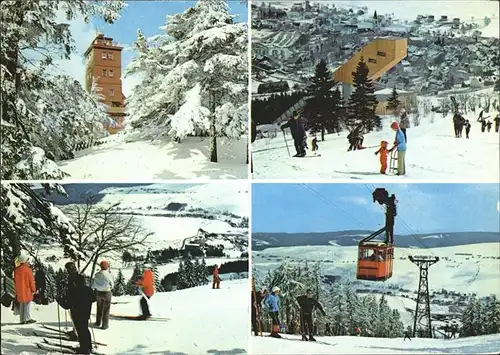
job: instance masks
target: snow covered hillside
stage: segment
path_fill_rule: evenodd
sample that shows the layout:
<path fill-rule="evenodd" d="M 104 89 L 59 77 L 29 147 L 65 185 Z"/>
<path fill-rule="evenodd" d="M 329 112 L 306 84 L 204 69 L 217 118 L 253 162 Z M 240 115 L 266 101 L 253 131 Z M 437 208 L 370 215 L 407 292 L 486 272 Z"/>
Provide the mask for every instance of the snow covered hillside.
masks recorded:
<path fill-rule="evenodd" d="M 455 138 L 452 119 L 450 115 L 444 118 L 438 113 L 435 118 L 422 119 L 419 127 L 412 127 L 407 130 L 408 144 L 406 156 L 406 175 L 402 177 L 394 176 L 390 179 L 404 180 L 409 179 L 453 179 L 483 181 L 499 180 L 499 135 L 493 131 L 482 134 L 480 124 L 476 122 L 478 114 L 470 113 L 465 115 L 472 125 L 470 139 L 462 138 Z M 312 157 L 312 151 L 307 151 L 309 157 L 301 158 L 290 158 L 281 131 L 275 139 L 258 139 L 252 145 L 252 149 L 254 168 L 253 177 L 260 179 L 277 179 L 281 178 L 300 179 L 352 179 L 359 180 L 388 179 L 380 173 L 379 157 L 374 155 L 377 150 L 381 140 L 394 142 L 394 132 L 389 128 L 390 122 L 386 119 L 383 131 L 366 134 L 363 145 L 369 149 L 348 152 L 347 132 L 325 136 L 325 142 L 318 141 L 320 157 Z M 288 134 L 286 138 L 291 155 L 295 154 L 292 137 Z M 309 149 L 311 146 L 310 139 L 308 139 Z"/>
<path fill-rule="evenodd" d="M 300 336 L 288 335 L 284 335 L 287 340 L 274 339 L 269 337 L 252 337 L 251 348 L 251 354 L 266 354 L 270 353 L 275 354 L 332 354 L 336 353 L 347 354 L 363 354 L 367 353 L 372 354 L 393 354 L 397 353 L 406 354 L 439 353 L 466 353 L 470 354 L 489 353 L 493 354 L 497 353 L 500 346 L 500 334 L 490 335 L 449 340 L 437 339 L 428 339 L 420 338 L 409 341 L 404 341 L 400 338 L 378 338 L 345 336 L 329 337 L 317 337 L 318 343 L 300 341 Z"/>
<path fill-rule="evenodd" d="M 150 301 L 153 316 L 170 318 L 166 321 L 142 321 L 110 319 L 110 328 L 106 330 L 94 329 L 95 339 L 108 345 L 99 347 L 98 351 L 107 354 L 238 354 L 247 353 L 248 337 L 248 304 L 238 300 L 246 300 L 248 293 L 248 280 L 222 282 L 220 290 L 212 290 L 209 285 L 173 292 L 155 294 Z M 42 354 L 47 353 L 36 348 L 35 344 L 43 339 L 33 335 L 33 331 L 45 335 L 56 335 L 56 333 L 42 327 L 40 323 L 57 327 L 58 323 L 56 302 L 46 306 L 33 306 L 32 316 L 38 323 L 27 325 L 19 325 L 19 319 L 7 308 L 1 307 L 2 342 L 1 347 L 2 354 Z M 113 298 L 113 302 L 120 302 L 111 306 L 111 314 L 137 315 L 139 311 L 139 297 L 126 296 Z M 92 320 L 95 320 L 95 303 L 94 305 Z M 63 341 L 63 344 L 77 344 Z M 64 312 L 62 316 L 64 327 Z"/>
<path fill-rule="evenodd" d="M 121 181 L 172 179 L 246 179 L 248 172 L 248 166 L 246 162 L 246 139 L 232 140 L 225 140 L 219 137 L 218 144 L 219 163 L 209 163 L 209 153 L 208 138 L 188 137 L 180 144 L 167 140 L 158 139 L 154 141 L 132 135 L 121 133 L 104 139 L 106 144 L 75 152 L 75 158 L 58 162 L 60 168 L 70 175 L 66 179 L 93 179 L 98 180 Z"/>
<path fill-rule="evenodd" d="M 361 287 L 382 291 L 387 291 L 396 287 L 413 291 L 417 289 L 419 268 L 408 260 L 408 255 L 430 255 L 439 256 L 441 260 L 430 268 L 429 287 L 431 291 L 445 289 L 463 293 L 476 293 L 480 296 L 486 296 L 494 293 L 500 297 L 500 243 L 484 243 L 440 248 L 395 248 L 393 274 L 392 278 L 385 282 L 357 281 Z M 322 270 L 325 275 L 339 276 L 343 280 L 356 281 L 357 247 L 333 246 L 312 246 L 269 248 L 262 251 L 252 251 L 252 264 L 258 275 L 265 275 L 269 269 L 274 269 L 285 261 L 292 262 L 322 262 Z M 399 292 L 393 290 L 395 295 Z"/>
<path fill-rule="evenodd" d="M 97 207 L 108 207 L 118 204 L 116 212 L 123 216 L 133 216 L 147 233 L 152 233 L 143 245 L 132 250 L 138 255 L 145 255 L 148 249 L 157 250 L 169 248 L 184 249 L 187 243 L 195 243 L 201 241 L 206 245 L 223 245 L 224 256 L 216 257 L 205 257 L 208 266 L 241 259 L 242 254 L 248 251 L 248 235 L 247 218 L 249 213 L 248 192 L 248 184 L 234 181 L 221 184 L 215 183 L 207 184 L 189 185 L 181 189 L 181 185 L 161 184 L 130 186 L 119 186 L 107 187 L 92 194 L 98 194 Z M 37 255 L 43 262 L 53 266 L 56 270 L 64 265 L 69 259 L 65 258 L 62 248 L 52 244 L 41 244 Z M 106 254 L 106 259 L 111 262 L 111 270 L 114 275 L 121 269 L 125 277 L 129 278 L 132 274 L 134 263 L 123 263 L 121 252 Z M 160 278 L 178 270 L 178 260 L 172 260 L 157 266 Z M 85 188 L 75 189 L 72 184 L 70 190 L 75 194 L 84 193 Z M 64 211 L 73 205 L 60 205 Z M 78 203 L 83 203 L 81 196 Z"/>

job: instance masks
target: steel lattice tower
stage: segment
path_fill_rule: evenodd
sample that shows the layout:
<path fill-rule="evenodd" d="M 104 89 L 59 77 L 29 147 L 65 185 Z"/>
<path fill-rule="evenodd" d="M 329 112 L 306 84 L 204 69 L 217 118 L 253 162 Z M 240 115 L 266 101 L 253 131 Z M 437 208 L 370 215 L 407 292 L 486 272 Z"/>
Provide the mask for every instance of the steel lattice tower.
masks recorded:
<path fill-rule="evenodd" d="M 429 295 L 428 277 L 429 267 L 439 261 L 439 257 L 429 256 L 409 256 L 410 261 L 418 266 L 420 271 L 419 280 L 419 285 L 418 289 L 415 313 L 414 317 L 413 336 L 414 338 L 416 336 L 417 324 L 423 325 L 425 331 L 423 337 L 432 338 L 432 332 L 431 319 Z"/>

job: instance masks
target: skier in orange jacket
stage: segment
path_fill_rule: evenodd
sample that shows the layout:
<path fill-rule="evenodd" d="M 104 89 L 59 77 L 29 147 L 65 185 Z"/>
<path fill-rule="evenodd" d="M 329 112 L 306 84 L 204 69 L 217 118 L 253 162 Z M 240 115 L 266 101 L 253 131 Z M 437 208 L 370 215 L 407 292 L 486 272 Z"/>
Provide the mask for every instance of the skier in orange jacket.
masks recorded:
<path fill-rule="evenodd" d="M 145 263 L 144 270 L 142 278 L 138 281 L 137 281 L 136 285 L 142 287 L 143 291 L 143 295 L 140 302 L 142 314 L 140 318 L 145 319 L 149 318 L 152 316 L 150 312 L 149 307 L 148 300 L 153 296 L 154 292 L 154 276 L 151 270 L 151 265 Z"/>
<path fill-rule="evenodd" d="M 388 143 L 387 141 L 381 141 L 380 149 L 376 151 L 375 154 L 376 155 L 380 153 L 380 162 L 381 166 L 380 171 L 381 174 L 386 174 L 387 166 L 387 154 L 391 151 L 387 149 Z"/>
<path fill-rule="evenodd" d="M 218 265 L 215 265 L 213 273 L 213 283 L 212 288 L 215 289 L 217 288 L 218 289 L 220 288 L 220 284 L 221 280 L 219 276 L 219 270 Z"/>
<path fill-rule="evenodd" d="M 18 258 L 19 264 L 14 271 L 14 282 L 16 294 L 16 298 L 19 303 L 20 320 L 21 324 L 27 324 L 37 322 L 30 318 L 30 305 L 33 300 L 33 295 L 36 291 L 34 276 L 29 264 L 29 256 L 26 254 L 21 254 Z"/>

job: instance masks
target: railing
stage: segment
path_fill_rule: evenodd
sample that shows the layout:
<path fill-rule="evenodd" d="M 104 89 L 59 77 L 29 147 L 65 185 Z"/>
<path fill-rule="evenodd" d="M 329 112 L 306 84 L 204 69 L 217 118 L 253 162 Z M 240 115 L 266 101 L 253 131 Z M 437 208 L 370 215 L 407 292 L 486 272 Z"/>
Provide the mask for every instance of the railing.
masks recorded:
<path fill-rule="evenodd" d="M 108 113 L 125 113 L 125 107 L 117 107 L 109 106 L 107 110 Z"/>

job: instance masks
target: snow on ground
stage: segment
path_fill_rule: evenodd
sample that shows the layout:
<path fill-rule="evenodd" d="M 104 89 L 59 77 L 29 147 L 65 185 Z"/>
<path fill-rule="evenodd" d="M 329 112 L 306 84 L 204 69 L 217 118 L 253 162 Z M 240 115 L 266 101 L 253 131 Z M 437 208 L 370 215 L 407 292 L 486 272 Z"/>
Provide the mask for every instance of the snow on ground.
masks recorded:
<path fill-rule="evenodd" d="M 470 139 L 462 138 L 455 138 L 451 116 L 443 118 L 441 114 L 435 114 L 434 123 L 429 119 L 422 119 L 420 126 L 407 129 L 408 143 L 406 157 L 406 176 L 392 176 L 391 179 L 401 180 L 412 179 L 453 179 L 481 181 L 499 180 L 499 134 L 493 130 L 489 133 L 481 133 L 480 124 L 476 122 L 478 116 L 472 113 L 465 116 L 472 124 Z M 382 131 L 365 135 L 363 145 L 369 149 L 348 152 L 347 132 L 325 136 L 325 142 L 318 141 L 321 157 L 289 158 L 282 133 L 272 140 L 260 139 L 252 144 L 252 149 L 254 169 L 253 178 L 258 179 L 330 179 L 334 178 L 364 180 L 368 179 L 373 180 L 387 177 L 379 173 L 379 157 L 374 155 L 382 139 L 393 143 L 395 134 L 389 127 L 391 122 L 387 120 Z M 294 144 L 289 134 L 286 138 L 291 155 L 295 154 Z M 312 155 L 311 151 L 307 150 L 308 155 Z M 310 148 L 310 138 L 308 144 Z"/>
<path fill-rule="evenodd" d="M 440 257 L 440 261 L 430 267 L 429 288 L 433 290 L 445 289 L 463 293 L 475 293 L 479 296 L 487 296 L 493 293 L 500 297 L 500 260 L 495 258 L 500 257 L 500 243 L 482 243 L 449 247 L 435 248 L 395 248 L 393 272 L 392 278 L 385 282 L 375 282 L 367 281 L 362 284 L 374 288 L 386 289 L 393 284 L 413 291 L 417 289 L 419 268 L 408 260 L 408 255 L 432 255 Z M 357 246 L 301 246 L 299 247 L 291 247 L 269 248 L 262 251 L 252 251 L 252 264 L 259 274 L 264 275 L 268 270 L 276 268 L 284 261 L 295 262 L 299 261 L 322 262 L 322 271 L 328 275 L 338 275 L 344 279 L 352 281 L 356 280 Z M 454 255 L 458 253 L 471 253 L 474 257 L 464 255 Z"/>
<path fill-rule="evenodd" d="M 108 345 L 99 347 L 98 351 L 108 354 L 236 354 L 247 353 L 249 328 L 248 315 L 248 304 L 238 300 L 247 300 L 249 286 L 248 279 L 222 282 L 220 290 L 212 290 L 210 285 L 172 292 L 155 294 L 150 300 L 151 310 L 154 316 L 170 318 L 168 321 L 138 321 L 110 319 L 110 328 L 106 330 L 94 329 L 95 339 Z M 34 330 L 44 334 L 53 334 L 41 327 L 40 323 L 57 327 L 57 305 L 53 303 L 48 306 L 33 305 L 32 316 L 38 323 L 19 326 L 19 317 L 13 315 L 9 308 L 1 307 L 2 340 L 1 344 L 2 354 L 17 354 L 26 355 L 47 353 L 36 348 L 35 343 L 42 339 L 31 335 Z M 113 302 L 130 302 L 125 304 L 112 305 L 111 314 L 137 315 L 139 311 L 139 297 L 135 296 L 113 297 Z M 91 321 L 95 320 L 95 304 L 94 304 Z"/>
<path fill-rule="evenodd" d="M 57 162 L 61 169 L 71 175 L 66 179 L 93 179 L 97 180 L 122 181 L 164 179 L 246 179 L 248 175 L 248 166 L 246 162 L 246 138 L 235 141 L 218 138 L 218 155 L 219 163 L 210 163 L 209 138 L 189 137 L 179 144 L 168 140 L 159 140 L 153 141 L 140 138 L 132 134 L 120 134 L 105 144 L 76 152 L 74 159 Z"/>
<path fill-rule="evenodd" d="M 337 353 L 342 354 L 382 354 L 395 353 L 408 354 L 413 353 L 417 354 L 428 353 L 466 353 L 470 354 L 489 353 L 493 354 L 497 353 L 500 348 L 500 334 L 465 338 L 449 340 L 437 339 L 428 339 L 414 338 L 410 341 L 405 341 L 401 338 L 378 338 L 343 336 L 331 337 L 317 337 L 318 343 L 304 342 L 300 340 L 300 336 L 290 335 L 283 335 L 287 340 L 274 339 L 269 337 L 252 337 L 250 348 L 251 354 L 333 354 Z"/>

